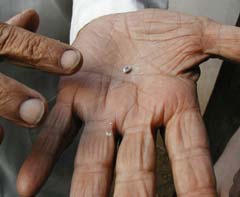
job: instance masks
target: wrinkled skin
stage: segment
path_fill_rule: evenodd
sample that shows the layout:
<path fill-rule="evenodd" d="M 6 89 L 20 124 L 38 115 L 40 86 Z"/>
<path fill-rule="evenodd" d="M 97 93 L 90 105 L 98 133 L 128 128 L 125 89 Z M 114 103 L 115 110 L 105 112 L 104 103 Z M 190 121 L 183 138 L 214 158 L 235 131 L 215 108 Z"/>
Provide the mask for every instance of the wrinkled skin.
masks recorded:
<path fill-rule="evenodd" d="M 69 75 L 79 70 L 82 62 L 79 51 L 70 46 L 55 40 L 36 34 L 40 19 L 35 10 L 26 10 L 14 16 L 5 23 L 0 22 L 0 59 L 1 67 L 4 67 L 5 61 L 9 61 L 19 66 L 29 67 L 40 70 L 61 75 Z M 0 117 L 7 119 L 16 124 L 27 127 L 36 127 L 44 118 L 47 113 L 47 104 L 45 98 L 40 93 L 9 77 L 0 72 Z M 66 56 L 65 52 L 69 52 L 70 51 L 74 52 L 79 57 L 77 62 L 72 62 L 72 57 Z M 3 139 L 4 134 L 4 130 L 1 126 L 0 133 L 0 144 Z M 66 59 L 70 59 L 70 63 L 66 63 Z M 35 107 L 31 104 L 34 99 Z M 36 103 L 38 103 L 38 107 L 36 107 Z"/>
<path fill-rule="evenodd" d="M 196 82 L 199 76 L 198 64 L 210 57 L 210 54 L 223 55 L 228 58 L 239 61 L 239 29 L 232 27 L 222 26 L 206 18 L 194 17 L 172 12 L 151 9 L 132 13 L 105 16 L 93 21 L 80 31 L 73 45 L 81 51 L 84 57 L 82 69 L 75 75 L 61 79 L 57 103 L 50 114 L 38 139 L 30 155 L 21 169 L 18 179 L 18 191 L 23 196 L 31 196 L 36 193 L 47 178 L 58 157 L 71 141 L 79 128 L 74 123 L 75 117 L 79 118 L 85 123 L 77 151 L 70 197 L 83 196 L 108 196 L 114 170 L 116 175 L 114 196 L 154 196 L 155 188 L 155 129 L 160 126 L 166 126 L 166 136 L 165 141 L 171 162 L 177 194 L 179 196 L 216 196 L 215 179 L 212 168 L 206 131 L 201 117 L 196 90 Z M 122 70 L 125 65 L 132 65 L 132 71 L 126 75 Z M 120 134 L 122 141 L 116 154 L 116 139 Z M 226 39 L 229 35 L 231 39 Z"/>

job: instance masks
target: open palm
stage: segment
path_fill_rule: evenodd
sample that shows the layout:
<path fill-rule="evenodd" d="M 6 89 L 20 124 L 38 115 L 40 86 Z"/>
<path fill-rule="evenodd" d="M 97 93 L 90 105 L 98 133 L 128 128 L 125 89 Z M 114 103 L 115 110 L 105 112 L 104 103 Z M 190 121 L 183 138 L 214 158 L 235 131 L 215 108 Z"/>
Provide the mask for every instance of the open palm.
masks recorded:
<path fill-rule="evenodd" d="M 205 128 L 200 113 L 196 91 L 196 82 L 199 76 L 199 64 L 208 58 L 210 54 L 220 55 L 235 60 L 240 61 L 239 38 L 239 29 L 232 27 L 222 26 L 206 18 L 190 16 L 172 12 L 151 9 L 130 13 L 105 16 L 93 21 L 80 31 L 74 43 L 74 47 L 78 48 L 83 54 L 84 60 L 82 69 L 73 76 L 61 78 L 57 103 L 50 114 L 38 139 L 30 155 L 22 167 L 18 180 L 18 190 L 24 196 L 31 196 L 37 191 L 47 178 L 54 164 L 62 152 L 72 140 L 79 128 L 76 123 L 76 116 L 85 123 L 76 157 L 71 190 L 71 196 L 108 196 L 111 185 L 114 169 L 116 174 L 114 196 L 154 196 L 155 176 L 155 129 L 160 126 L 166 126 L 166 144 L 171 162 L 177 194 L 181 196 L 216 196 L 215 179 L 213 174 Z M 116 138 L 121 135 L 123 138 L 117 150 Z M 123 72 L 128 67 L 128 72 Z"/>

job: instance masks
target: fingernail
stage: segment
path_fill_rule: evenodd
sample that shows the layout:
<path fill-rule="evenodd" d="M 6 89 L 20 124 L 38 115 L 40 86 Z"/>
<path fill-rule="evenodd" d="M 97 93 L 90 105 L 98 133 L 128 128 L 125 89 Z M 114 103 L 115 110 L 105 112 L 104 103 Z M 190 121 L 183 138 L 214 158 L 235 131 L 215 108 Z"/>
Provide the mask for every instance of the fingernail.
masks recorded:
<path fill-rule="evenodd" d="M 64 52 L 61 59 L 61 64 L 64 69 L 72 69 L 79 65 L 81 57 L 80 54 L 80 52 L 73 50 L 68 50 Z"/>
<path fill-rule="evenodd" d="M 19 112 L 20 114 L 20 116 L 26 123 L 35 125 L 35 124 L 39 123 L 43 116 L 45 111 L 45 107 L 43 102 L 41 100 L 37 99 L 29 99 L 21 104 Z"/>

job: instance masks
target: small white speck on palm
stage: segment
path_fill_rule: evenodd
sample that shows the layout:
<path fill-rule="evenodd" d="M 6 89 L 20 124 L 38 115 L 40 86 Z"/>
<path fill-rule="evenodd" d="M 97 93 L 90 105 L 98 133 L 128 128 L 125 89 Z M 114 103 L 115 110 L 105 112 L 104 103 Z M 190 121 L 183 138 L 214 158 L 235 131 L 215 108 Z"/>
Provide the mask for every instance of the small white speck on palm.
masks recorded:
<path fill-rule="evenodd" d="M 112 132 L 110 131 L 108 131 L 105 133 L 107 137 L 111 137 L 112 136 Z"/>
<path fill-rule="evenodd" d="M 123 73 L 127 74 L 131 72 L 132 70 L 132 66 L 128 65 L 127 65 L 123 67 Z"/>

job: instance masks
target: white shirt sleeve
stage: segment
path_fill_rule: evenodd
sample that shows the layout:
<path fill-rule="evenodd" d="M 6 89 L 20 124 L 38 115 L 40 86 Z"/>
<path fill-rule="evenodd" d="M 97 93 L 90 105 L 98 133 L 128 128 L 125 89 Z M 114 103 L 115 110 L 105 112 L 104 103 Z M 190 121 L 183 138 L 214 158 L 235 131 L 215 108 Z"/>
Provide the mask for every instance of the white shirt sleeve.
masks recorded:
<path fill-rule="evenodd" d="M 144 8 L 143 2 L 142 1 L 134 0 L 73 0 L 72 20 L 71 24 L 70 37 L 70 43 L 72 43 L 75 39 L 80 29 L 94 19 L 99 17 L 102 16 L 116 13 L 120 13 L 132 11 L 135 11 L 139 9 Z"/>

